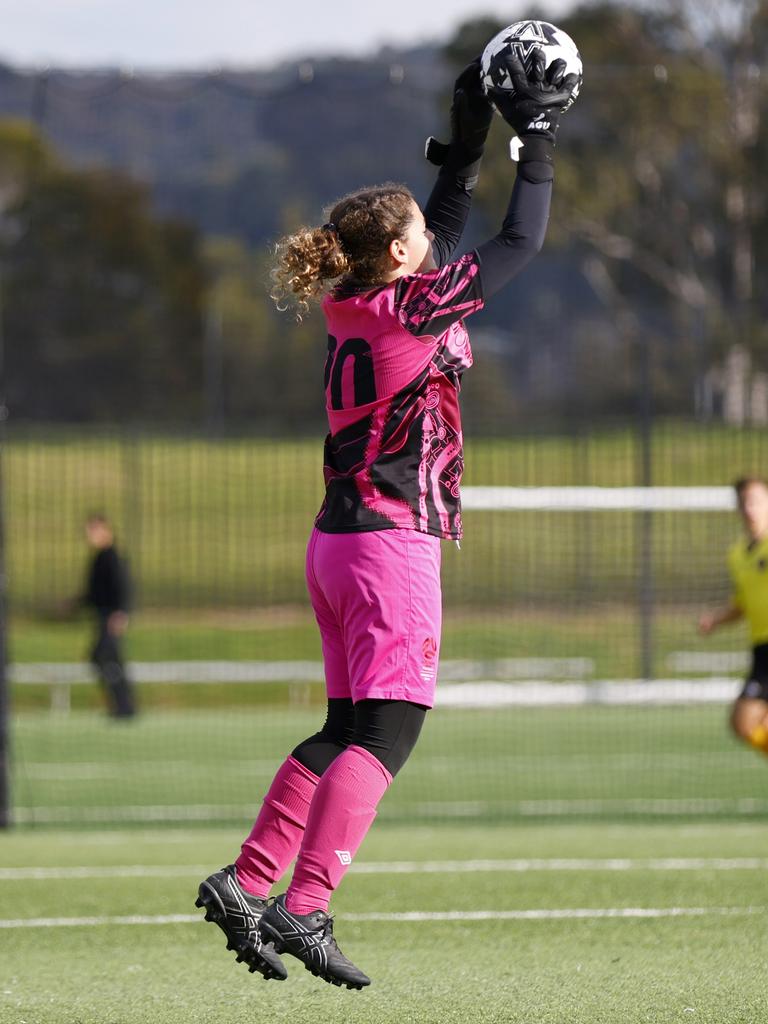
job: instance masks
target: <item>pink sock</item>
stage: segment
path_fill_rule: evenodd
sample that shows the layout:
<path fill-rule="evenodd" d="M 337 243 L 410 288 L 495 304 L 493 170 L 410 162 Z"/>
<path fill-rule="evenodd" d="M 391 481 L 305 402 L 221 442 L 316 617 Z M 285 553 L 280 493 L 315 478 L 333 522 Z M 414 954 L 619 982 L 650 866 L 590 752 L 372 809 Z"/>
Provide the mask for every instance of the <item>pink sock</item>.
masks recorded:
<path fill-rule="evenodd" d="M 235 863 L 237 880 L 248 893 L 265 899 L 272 885 L 282 876 L 297 853 L 301 843 L 311 803 L 319 780 L 317 776 L 290 755 L 279 769 L 264 800 L 261 810 L 249 836 L 242 845 L 241 854 Z"/>
<path fill-rule="evenodd" d="M 318 909 L 327 910 L 332 891 L 337 887 L 374 820 L 378 803 L 392 780 L 392 776 L 376 757 L 363 748 L 352 745 L 342 752 L 323 775 L 313 798 L 294 874 L 286 896 L 286 909 L 297 914 L 308 914 Z"/>

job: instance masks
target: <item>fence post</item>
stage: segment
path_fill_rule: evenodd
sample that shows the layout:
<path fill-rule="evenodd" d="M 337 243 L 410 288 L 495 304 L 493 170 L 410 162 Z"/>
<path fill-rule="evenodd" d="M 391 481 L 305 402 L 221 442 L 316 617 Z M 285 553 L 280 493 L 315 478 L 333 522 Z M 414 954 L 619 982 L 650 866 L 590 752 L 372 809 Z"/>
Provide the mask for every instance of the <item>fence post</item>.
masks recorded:
<path fill-rule="evenodd" d="M 643 509 L 636 513 L 638 568 L 638 633 L 639 653 L 638 666 L 641 679 L 650 680 L 654 677 L 653 624 L 654 599 L 653 542 L 653 510 Z M 653 415 L 652 392 L 651 355 L 648 341 L 638 332 L 636 340 L 639 351 L 639 391 L 637 421 L 637 479 L 640 486 L 650 488 L 653 483 L 652 451 L 653 443 Z"/>
<path fill-rule="evenodd" d="M 9 725 L 10 711 L 10 703 L 7 664 L 7 604 L 6 600 L 7 580 L 5 564 L 5 534 L 3 482 L 7 411 L 4 396 L 0 395 L 0 828 L 7 828 L 11 822 L 10 763 L 10 729 Z M 4 355 L 2 321 L 2 305 L 0 301 L 0 380 L 3 379 L 3 360 Z"/>
<path fill-rule="evenodd" d="M 4 554 L 2 508 L 2 475 L 0 471 L 0 828 L 9 827 L 11 818 L 10 801 L 10 756 L 9 745 L 10 741 L 9 718 L 10 703 L 8 685 L 6 630 L 7 626 L 6 615 L 6 580 Z"/>

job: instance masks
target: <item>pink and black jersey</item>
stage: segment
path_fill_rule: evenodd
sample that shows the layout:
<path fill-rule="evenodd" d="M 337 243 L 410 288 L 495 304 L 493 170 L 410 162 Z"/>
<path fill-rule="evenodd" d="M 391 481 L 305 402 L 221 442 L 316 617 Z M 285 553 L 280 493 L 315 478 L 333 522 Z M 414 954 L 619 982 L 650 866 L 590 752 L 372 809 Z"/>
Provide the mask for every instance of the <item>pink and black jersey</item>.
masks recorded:
<path fill-rule="evenodd" d="M 473 362 L 463 317 L 476 311 L 526 265 L 542 245 L 547 225 L 552 187 L 552 169 L 534 159 L 520 164 L 507 213 L 499 234 L 473 251 L 449 262 L 462 233 L 471 202 L 475 173 L 449 160 L 442 169 L 424 210 L 425 221 L 434 234 L 433 251 L 441 268 L 404 277 L 381 287 L 355 291 L 351 286 L 338 288 L 322 302 L 329 333 L 325 378 L 326 404 L 330 430 L 325 442 L 325 498 L 315 525 L 327 534 L 407 528 L 450 540 L 462 537 L 459 487 L 463 470 L 463 442 L 458 398 L 462 374 Z"/>
<path fill-rule="evenodd" d="M 315 523 L 323 532 L 353 532 L 400 528 L 416 530 L 447 539 L 460 539 L 462 532 L 459 486 L 463 470 L 463 441 L 458 397 L 462 374 L 473 363 L 469 339 L 462 317 L 483 307 L 477 253 L 469 253 L 441 268 L 405 277 L 371 290 L 349 294 L 337 289 L 322 302 L 329 333 L 325 378 L 326 404 L 330 430 L 326 439 L 324 469 L 326 496 Z"/>

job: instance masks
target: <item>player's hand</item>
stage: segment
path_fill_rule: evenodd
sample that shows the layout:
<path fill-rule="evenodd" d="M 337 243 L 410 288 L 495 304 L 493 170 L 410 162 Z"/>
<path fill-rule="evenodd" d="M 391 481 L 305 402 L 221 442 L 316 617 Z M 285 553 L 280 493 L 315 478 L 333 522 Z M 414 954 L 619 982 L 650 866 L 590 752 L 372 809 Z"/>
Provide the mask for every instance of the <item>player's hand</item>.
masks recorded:
<path fill-rule="evenodd" d="M 462 163 L 471 164 L 482 156 L 488 132 L 492 121 L 494 109 L 482 87 L 480 57 L 469 64 L 456 79 L 450 115 L 451 127 L 451 143 L 446 145 L 432 138 L 428 139 L 426 154 L 429 161 L 441 167 L 452 152 Z"/>
<path fill-rule="evenodd" d="M 121 611 L 117 611 L 110 614 L 107 621 L 107 630 L 110 635 L 114 637 L 120 637 L 126 632 L 129 618 L 126 612 Z"/>
<path fill-rule="evenodd" d="M 557 59 L 547 69 L 544 51 L 536 47 L 531 56 L 531 69 L 528 75 L 519 57 L 512 51 L 504 58 L 515 90 L 511 93 L 500 89 L 490 89 L 490 96 L 505 121 L 521 136 L 536 136 L 554 144 L 561 111 L 567 104 L 578 81 L 576 74 L 565 75 L 565 62 Z"/>
<path fill-rule="evenodd" d="M 455 82 L 451 114 L 452 141 L 458 143 L 470 151 L 482 151 L 492 121 L 494 110 L 482 87 L 481 80 L 481 64 L 479 56 L 463 70 Z"/>
<path fill-rule="evenodd" d="M 703 636 L 707 636 L 713 632 L 717 625 L 716 618 L 712 613 L 705 613 L 700 616 L 698 624 L 698 631 Z"/>

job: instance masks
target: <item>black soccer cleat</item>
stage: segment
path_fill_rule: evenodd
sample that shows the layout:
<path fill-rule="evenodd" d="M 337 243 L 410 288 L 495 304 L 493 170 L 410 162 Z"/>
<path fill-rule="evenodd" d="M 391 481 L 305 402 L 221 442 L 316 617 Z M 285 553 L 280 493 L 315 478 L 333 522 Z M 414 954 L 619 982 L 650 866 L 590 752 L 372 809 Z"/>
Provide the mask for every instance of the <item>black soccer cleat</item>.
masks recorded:
<path fill-rule="evenodd" d="M 259 930 L 263 942 L 272 942 L 277 953 L 286 952 L 301 960 L 312 974 L 336 986 L 346 985 L 348 989 L 361 989 L 370 984 L 370 979 L 342 954 L 333 935 L 333 918 L 320 909 L 307 915 L 296 915 L 286 909 L 284 894 L 270 901 L 259 922 Z"/>
<path fill-rule="evenodd" d="M 227 949 L 236 951 L 236 961 L 247 963 L 250 972 L 258 972 L 267 980 L 272 979 L 283 980 L 288 976 L 285 967 L 271 942 L 264 943 L 259 934 L 258 927 L 260 919 L 267 905 L 267 901 L 246 893 L 239 885 L 234 865 L 230 865 L 211 875 L 200 884 L 195 905 L 205 909 L 205 920 L 217 924 L 227 937 Z"/>

